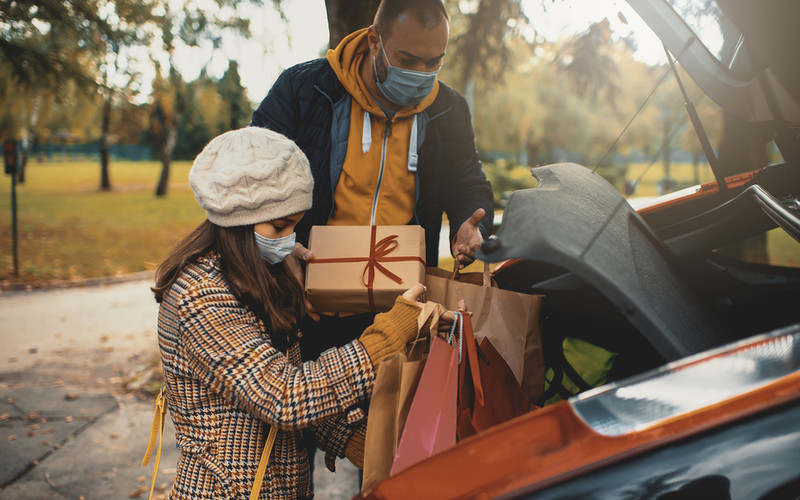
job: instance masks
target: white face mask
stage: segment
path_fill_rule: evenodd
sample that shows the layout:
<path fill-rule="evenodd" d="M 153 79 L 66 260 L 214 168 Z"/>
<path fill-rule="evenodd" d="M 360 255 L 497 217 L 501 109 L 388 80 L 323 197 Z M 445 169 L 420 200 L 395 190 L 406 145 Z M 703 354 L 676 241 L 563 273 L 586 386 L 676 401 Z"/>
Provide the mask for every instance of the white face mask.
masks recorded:
<path fill-rule="evenodd" d="M 294 248 L 296 240 L 296 232 L 281 238 L 273 239 L 267 238 L 254 231 L 257 246 L 261 257 L 270 264 L 275 264 L 281 262 L 291 253 Z"/>

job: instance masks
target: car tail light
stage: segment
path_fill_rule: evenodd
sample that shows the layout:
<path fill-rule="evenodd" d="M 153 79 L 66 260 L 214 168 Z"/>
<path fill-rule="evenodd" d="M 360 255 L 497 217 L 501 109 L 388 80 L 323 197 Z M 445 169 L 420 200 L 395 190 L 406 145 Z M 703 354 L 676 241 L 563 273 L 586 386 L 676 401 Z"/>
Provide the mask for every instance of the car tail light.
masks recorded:
<path fill-rule="evenodd" d="M 669 364 L 654 372 L 616 384 L 612 384 L 574 397 L 570 401 L 577 415 L 597 433 L 607 436 L 619 436 L 649 428 L 669 420 L 688 414 L 760 388 L 775 380 L 800 370 L 800 325 L 790 327 L 710 351 Z"/>

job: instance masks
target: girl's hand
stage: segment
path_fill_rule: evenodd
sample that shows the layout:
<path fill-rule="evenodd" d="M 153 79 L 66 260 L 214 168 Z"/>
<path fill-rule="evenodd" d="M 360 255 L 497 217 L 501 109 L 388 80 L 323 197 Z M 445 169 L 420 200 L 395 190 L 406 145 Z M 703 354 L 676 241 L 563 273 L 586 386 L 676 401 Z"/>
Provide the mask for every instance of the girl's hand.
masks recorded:
<path fill-rule="evenodd" d="M 294 275 L 301 287 L 304 287 L 304 271 L 300 263 L 312 261 L 315 255 L 300 243 L 296 243 L 292 252 L 285 260 L 286 265 L 290 272 Z M 307 315 L 314 321 L 319 321 L 320 317 L 313 309 L 312 305 L 306 296 L 304 295 L 305 306 Z"/>
<path fill-rule="evenodd" d="M 442 314 L 439 320 L 438 329 L 439 331 L 444 332 L 449 331 L 452 327 L 452 325 L 455 320 L 456 315 L 454 311 L 449 310 Z M 471 312 L 466 311 L 466 305 L 463 299 L 459 301 L 458 308 L 458 312 L 471 315 Z"/>
<path fill-rule="evenodd" d="M 416 284 L 401 295 L 407 300 L 421 304 L 420 298 L 427 288 L 421 283 Z M 448 310 L 440 316 L 438 324 L 438 331 L 449 331 L 451 328 L 456 316 L 455 311 Z M 467 307 L 463 299 L 458 302 L 458 312 L 471 315 L 472 313 L 467 311 Z"/>
<path fill-rule="evenodd" d="M 415 302 L 420 302 L 419 297 L 426 291 L 426 287 L 421 283 L 417 283 L 417 284 L 413 286 L 401 295 L 402 297 L 410 301 Z"/>

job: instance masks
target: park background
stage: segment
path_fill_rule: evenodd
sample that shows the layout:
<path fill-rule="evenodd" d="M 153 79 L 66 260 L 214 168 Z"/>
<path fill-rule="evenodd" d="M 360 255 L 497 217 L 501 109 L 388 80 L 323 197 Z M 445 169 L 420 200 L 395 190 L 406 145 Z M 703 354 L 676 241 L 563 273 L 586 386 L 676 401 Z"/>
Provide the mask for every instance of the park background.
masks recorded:
<path fill-rule="evenodd" d="M 0 185 L 0 290 L 82 283 L 91 279 L 152 272 L 174 243 L 204 219 L 186 182 L 191 160 L 211 138 L 225 131 L 247 125 L 253 110 L 283 68 L 320 55 L 351 31 L 370 24 L 377 0 L 117 0 L 59 0 L 40 5 L 29 0 L 2 4 L 2 56 L 0 60 L 0 140 L 18 140 L 20 169 L 13 181 L 17 207 L 13 214 L 10 175 Z M 537 186 L 529 168 L 558 161 L 574 161 L 595 169 L 628 197 L 651 197 L 714 179 L 688 120 L 677 85 L 653 36 L 622 0 L 446 0 L 451 17 L 451 40 L 441 78 L 468 98 L 484 170 L 492 183 L 498 214 L 511 191 Z M 722 112 L 679 70 L 713 145 L 724 139 Z M 799 265 L 787 242 L 777 232 L 766 241 L 770 263 Z M 764 155 L 769 161 L 775 150 L 767 149 Z M 11 225 L 16 214 L 16 241 Z"/>

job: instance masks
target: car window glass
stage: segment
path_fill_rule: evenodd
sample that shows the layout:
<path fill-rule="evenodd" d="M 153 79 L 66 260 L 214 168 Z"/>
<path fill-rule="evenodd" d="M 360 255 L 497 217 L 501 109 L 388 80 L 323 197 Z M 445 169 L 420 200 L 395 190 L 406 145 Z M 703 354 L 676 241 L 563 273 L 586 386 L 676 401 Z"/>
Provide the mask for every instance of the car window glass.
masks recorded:
<path fill-rule="evenodd" d="M 800 268 L 800 245 L 787 233 L 778 227 L 765 233 L 733 245 L 715 250 L 720 254 L 746 262 L 789 267 Z"/>
<path fill-rule="evenodd" d="M 737 73 L 745 74 L 752 72 L 752 65 L 744 47 L 742 33 L 724 15 L 715 0 L 666 0 L 694 33 L 700 42 L 728 69 Z"/>

